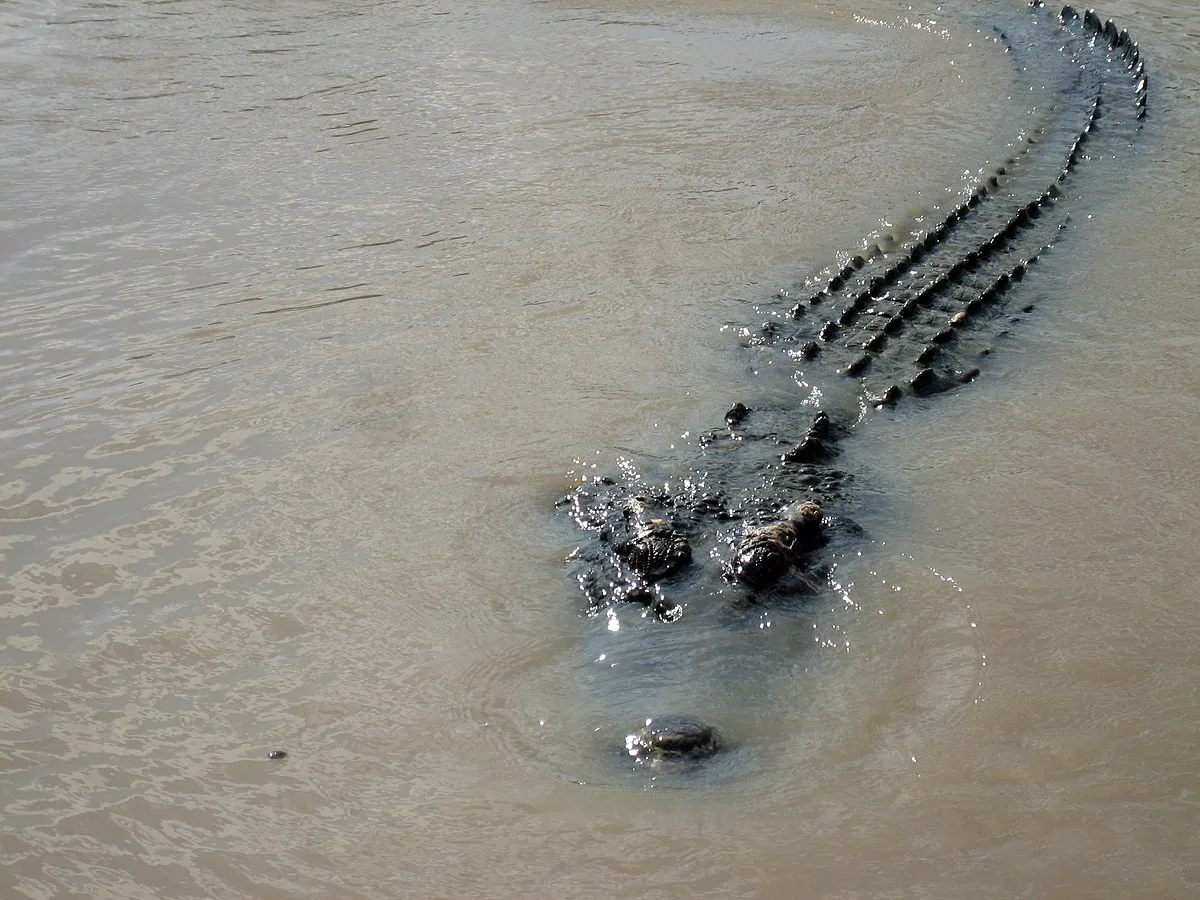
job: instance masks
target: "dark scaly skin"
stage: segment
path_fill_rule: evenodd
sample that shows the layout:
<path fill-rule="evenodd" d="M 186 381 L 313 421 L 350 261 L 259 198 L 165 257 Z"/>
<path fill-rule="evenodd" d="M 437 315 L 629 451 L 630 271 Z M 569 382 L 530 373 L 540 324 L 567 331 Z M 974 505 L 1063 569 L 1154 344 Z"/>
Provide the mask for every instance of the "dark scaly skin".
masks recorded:
<path fill-rule="evenodd" d="M 722 745 L 720 734 L 711 726 L 695 720 L 672 717 L 646 720 L 644 724 L 628 735 L 625 740 L 625 749 L 628 756 L 636 762 L 654 767 L 681 763 L 685 764 L 702 760 L 719 752 Z"/>
<path fill-rule="evenodd" d="M 1147 80 L 1138 45 L 1115 25 L 1067 6 L 1057 17 L 1038 1 L 1009 32 L 994 30 L 1029 82 L 1054 89 L 1019 137 L 1021 147 L 923 232 L 892 252 L 852 255 L 794 292 L 780 293 L 781 312 L 750 341 L 754 352 L 774 354 L 795 364 L 798 382 L 822 385 L 820 407 L 800 396 L 792 409 L 751 410 L 736 402 L 725 416 L 726 428 L 706 433 L 696 442 L 694 460 L 661 480 L 630 470 L 620 478 L 597 478 L 580 486 L 560 502 L 586 536 L 569 561 L 593 615 L 617 604 L 641 604 L 667 627 L 686 628 L 686 606 L 711 601 L 765 603 L 820 590 L 828 560 L 853 543 L 859 531 L 843 512 L 854 504 L 849 476 L 835 465 L 839 449 L 870 408 L 951 389 L 978 376 L 992 345 L 1023 307 L 1020 286 L 1041 254 L 1057 241 L 1067 223 L 1077 174 L 1094 144 L 1108 154 L 1132 143 L 1146 115 Z M 625 750 L 635 762 L 663 765 L 708 758 L 723 747 L 717 729 L 695 719 L 651 718 L 627 735 Z"/>
<path fill-rule="evenodd" d="M 788 512 L 785 519 L 749 529 L 734 547 L 730 572 L 737 581 L 752 587 L 766 587 L 779 581 L 795 567 L 803 566 L 806 556 L 824 545 L 821 507 L 813 501 L 806 501 Z"/>

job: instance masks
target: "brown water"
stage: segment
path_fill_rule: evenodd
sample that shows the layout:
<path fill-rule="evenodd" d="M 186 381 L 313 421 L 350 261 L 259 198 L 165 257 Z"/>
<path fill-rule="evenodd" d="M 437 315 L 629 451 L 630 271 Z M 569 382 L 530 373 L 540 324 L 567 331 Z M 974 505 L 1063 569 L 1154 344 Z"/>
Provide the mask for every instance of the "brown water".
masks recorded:
<path fill-rule="evenodd" d="M 0 603 L 3 673 L 0 677 L 0 897 L 357 898 L 489 896 L 1188 897 L 1200 889 L 1197 534 L 1200 347 L 1192 312 L 1200 271 L 1200 16 L 1191 0 L 1114 0 L 1101 9 L 1138 37 L 1151 74 L 1151 118 L 1136 153 L 1089 163 L 1086 210 L 1032 281 L 1048 295 L 971 387 L 862 434 L 878 508 L 862 558 L 803 634 L 769 642 L 745 670 L 709 673 L 730 706 L 776 713 L 743 717 L 750 758 L 706 781 L 668 790 L 623 775 L 589 739 L 619 678 L 595 677 L 604 624 L 582 620 L 562 563 L 571 538 L 550 510 L 570 471 L 656 453 L 718 420 L 747 377 L 735 330 L 769 294 L 954 190 L 1012 137 L 1014 77 L 1003 54 L 953 17 L 884 0 L 850 4 L 471 1 L 467 3 L 0 2 Z"/>

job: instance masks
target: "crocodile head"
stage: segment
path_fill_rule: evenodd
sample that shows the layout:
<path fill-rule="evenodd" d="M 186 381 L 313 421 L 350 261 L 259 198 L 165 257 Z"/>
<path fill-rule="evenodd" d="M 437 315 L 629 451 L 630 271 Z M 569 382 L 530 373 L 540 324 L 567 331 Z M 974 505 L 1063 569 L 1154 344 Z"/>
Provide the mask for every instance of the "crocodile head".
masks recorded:
<path fill-rule="evenodd" d="M 714 727 L 696 720 L 674 717 L 646 718 L 644 725 L 626 736 L 624 745 L 629 757 L 641 764 L 660 765 L 667 762 L 682 763 L 701 760 L 714 755 L 721 749 L 721 737 Z"/>

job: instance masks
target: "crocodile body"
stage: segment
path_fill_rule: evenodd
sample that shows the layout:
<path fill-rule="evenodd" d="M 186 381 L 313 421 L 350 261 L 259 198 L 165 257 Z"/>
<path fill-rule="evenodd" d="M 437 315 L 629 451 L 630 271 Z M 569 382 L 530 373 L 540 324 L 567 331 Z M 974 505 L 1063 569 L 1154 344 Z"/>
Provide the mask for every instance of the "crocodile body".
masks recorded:
<path fill-rule="evenodd" d="M 1134 140 L 1146 114 L 1147 79 L 1139 48 L 1124 30 L 1067 6 L 1057 16 L 1037 1 L 1006 30 L 993 31 L 1031 85 L 1047 88 L 1003 164 L 976 182 L 955 207 L 931 212 L 928 226 L 896 249 L 842 256 L 837 263 L 793 292 L 780 292 L 768 323 L 753 331 L 752 350 L 793 368 L 796 382 L 816 389 L 799 393 L 790 408 L 752 409 L 734 403 L 721 427 L 700 436 L 678 469 L 652 475 L 628 465 L 619 476 L 594 478 L 571 492 L 560 503 L 585 535 L 569 562 L 592 616 L 627 607 L 665 628 L 688 628 L 689 611 L 713 604 L 752 605 L 785 603 L 821 590 L 830 561 L 853 545 L 860 534 L 847 513 L 854 505 L 851 478 L 836 465 L 840 447 L 876 408 L 955 388 L 978 377 L 994 344 L 1023 305 L 1021 285 L 1038 259 L 1063 234 L 1087 159 L 1096 153 L 1117 154 Z M 653 764 L 710 757 L 722 747 L 717 728 L 695 719 L 647 720 L 626 737 L 624 749 L 635 761 Z"/>

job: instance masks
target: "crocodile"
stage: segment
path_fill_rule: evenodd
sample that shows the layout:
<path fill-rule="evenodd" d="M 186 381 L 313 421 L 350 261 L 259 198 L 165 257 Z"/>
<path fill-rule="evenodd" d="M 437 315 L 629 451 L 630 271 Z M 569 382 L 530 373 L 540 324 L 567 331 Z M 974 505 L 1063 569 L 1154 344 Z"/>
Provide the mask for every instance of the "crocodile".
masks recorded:
<path fill-rule="evenodd" d="M 1140 50 L 1126 30 L 1067 5 L 1057 15 L 1035 0 L 1005 28 L 992 25 L 994 36 L 1030 85 L 1045 86 L 1045 100 L 1032 110 L 1002 163 L 963 190 L 955 206 L 931 211 L 926 225 L 895 247 L 878 243 L 869 251 L 839 254 L 833 265 L 765 304 L 767 322 L 748 330 L 750 348 L 792 368 L 794 382 L 810 390 L 774 408 L 753 409 L 733 402 L 723 423 L 685 447 L 683 463 L 660 479 L 628 463 L 619 474 L 592 476 L 558 502 L 584 537 L 567 559 L 591 616 L 627 606 L 664 627 L 685 628 L 689 610 L 708 604 L 779 604 L 822 592 L 832 560 L 862 538 L 852 518 L 852 475 L 837 465 L 841 449 L 874 410 L 958 388 L 979 376 L 994 345 L 1021 311 L 1031 310 L 1020 289 L 1041 256 L 1062 238 L 1079 193 L 1080 170 L 1096 155 L 1118 153 L 1135 140 L 1147 115 L 1147 74 Z M 618 750 L 640 766 L 692 765 L 718 754 L 727 744 L 717 727 L 694 717 L 647 717 L 630 729 Z"/>

